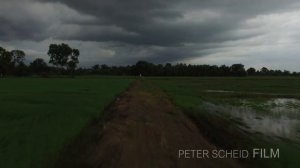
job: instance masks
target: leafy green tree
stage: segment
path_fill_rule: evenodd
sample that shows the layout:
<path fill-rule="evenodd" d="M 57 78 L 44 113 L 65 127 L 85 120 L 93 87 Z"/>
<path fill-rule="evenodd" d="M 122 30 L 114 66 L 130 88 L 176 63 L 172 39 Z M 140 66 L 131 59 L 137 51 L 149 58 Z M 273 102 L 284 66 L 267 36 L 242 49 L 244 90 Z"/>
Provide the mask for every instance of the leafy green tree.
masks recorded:
<path fill-rule="evenodd" d="M 262 75 L 267 75 L 269 72 L 268 68 L 264 67 L 260 69 L 262 70 L 260 71 Z"/>
<path fill-rule="evenodd" d="M 229 76 L 230 74 L 230 67 L 226 66 L 227 65 L 223 65 L 219 67 L 220 72 L 220 76 Z"/>
<path fill-rule="evenodd" d="M 246 76 L 247 75 L 245 69 L 244 70 L 244 65 L 242 64 L 233 64 L 230 69 L 231 69 L 231 72 L 233 76 Z"/>
<path fill-rule="evenodd" d="M 107 66 L 109 65 L 103 64 L 101 66 L 101 74 L 110 74 L 111 72 L 111 67 Z"/>
<path fill-rule="evenodd" d="M 78 49 L 72 49 L 72 53 L 68 62 L 67 65 L 68 70 L 71 72 L 72 76 L 74 76 L 74 73 L 78 63 L 79 63 L 78 56 L 79 58 L 80 53 Z"/>
<path fill-rule="evenodd" d="M 173 75 L 173 67 L 171 63 L 166 63 L 164 67 L 165 74 L 163 75 L 169 76 Z"/>
<path fill-rule="evenodd" d="M 151 63 L 144 61 L 138 61 L 135 65 L 133 69 L 133 73 L 134 75 L 138 75 L 147 76 L 154 75 L 155 69 L 154 70 L 155 66 L 155 65 Z"/>
<path fill-rule="evenodd" d="M 97 74 L 100 73 L 100 65 L 98 64 L 94 65 L 92 68 L 92 72 L 93 74 Z"/>
<path fill-rule="evenodd" d="M 8 73 L 10 64 L 12 59 L 10 53 L 4 49 L 5 48 L 0 47 L 0 73 L 1 77 L 7 74 Z"/>
<path fill-rule="evenodd" d="M 16 50 L 8 51 L 1 47 L 0 48 L 0 72 L 1 76 L 9 74 L 13 74 L 17 73 L 17 67 L 19 67 L 21 64 L 21 67 L 23 67 L 25 66 L 24 61 L 25 57 L 25 53 L 21 50 Z M 19 71 L 20 70 L 25 68 L 18 68 L 18 71 L 19 74 L 23 74 Z"/>
<path fill-rule="evenodd" d="M 41 58 L 38 58 L 36 59 L 32 62 L 31 62 L 29 67 L 31 71 L 32 72 L 36 74 L 41 75 L 47 72 L 48 72 L 49 67 L 48 66 L 46 62 Z"/>
<path fill-rule="evenodd" d="M 80 53 L 78 49 L 73 49 L 66 44 L 62 43 L 63 44 L 50 44 L 49 49 L 47 54 L 50 56 L 50 61 L 48 62 L 63 69 L 67 68 L 72 75 L 73 76 L 78 63 L 79 63 L 78 56 L 79 58 Z"/>
<path fill-rule="evenodd" d="M 17 76 L 27 76 L 29 74 L 28 70 L 28 66 L 26 65 L 22 62 L 19 63 L 19 64 L 15 66 L 14 70 L 14 74 Z"/>
<path fill-rule="evenodd" d="M 251 76 L 256 74 L 256 69 L 252 67 L 248 69 L 247 70 L 247 74 Z"/>
<path fill-rule="evenodd" d="M 15 75 L 20 76 L 24 76 L 28 74 L 28 67 L 24 64 L 25 56 L 25 52 L 21 50 L 13 50 L 9 53 L 11 53 L 11 66 L 10 64 L 11 69 L 13 69 L 14 76 Z"/>
<path fill-rule="evenodd" d="M 13 66 L 16 66 L 24 63 L 25 58 L 25 54 L 24 51 L 20 50 L 12 50 L 11 52 L 12 62 Z"/>
<path fill-rule="evenodd" d="M 287 70 L 284 70 L 283 74 L 286 76 L 292 75 L 291 74 L 291 72 Z"/>
<path fill-rule="evenodd" d="M 1 47 L 0 48 L 0 53 L 1 55 L 4 51 L 5 53 L 5 49 Z"/>

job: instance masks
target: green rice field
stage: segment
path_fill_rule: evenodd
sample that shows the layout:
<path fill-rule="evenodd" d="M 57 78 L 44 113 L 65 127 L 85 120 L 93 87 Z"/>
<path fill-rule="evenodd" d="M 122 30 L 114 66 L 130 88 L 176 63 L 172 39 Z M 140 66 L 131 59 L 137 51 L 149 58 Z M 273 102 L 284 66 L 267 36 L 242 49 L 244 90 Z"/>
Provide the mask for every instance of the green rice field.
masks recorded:
<path fill-rule="evenodd" d="M 0 168 L 10 168 L 51 167 L 59 152 L 63 147 L 67 143 L 73 138 L 94 118 L 103 118 L 103 110 L 109 103 L 113 101 L 116 95 L 124 91 L 128 86 L 131 81 L 131 78 L 115 77 L 88 78 L 51 78 L 47 79 L 35 78 L 14 78 L 0 79 Z"/>

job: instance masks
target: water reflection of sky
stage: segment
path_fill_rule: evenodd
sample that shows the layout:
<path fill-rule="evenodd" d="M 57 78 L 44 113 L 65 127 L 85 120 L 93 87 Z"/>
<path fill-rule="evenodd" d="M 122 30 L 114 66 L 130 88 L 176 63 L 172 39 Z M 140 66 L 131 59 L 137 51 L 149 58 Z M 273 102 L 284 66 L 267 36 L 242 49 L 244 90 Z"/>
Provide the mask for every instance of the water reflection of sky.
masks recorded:
<path fill-rule="evenodd" d="M 269 136 L 275 136 L 292 139 L 300 139 L 300 121 L 299 117 L 300 111 L 300 101 L 296 99 L 286 99 L 280 98 L 278 99 L 272 99 L 266 102 L 261 104 L 262 110 L 266 111 L 264 112 L 257 111 L 259 110 L 250 106 L 251 103 L 246 103 L 248 102 L 242 99 L 244 105 L 239 106 L 227 105 L 219 105 L 208 102 L 202 103 L 201 107 L 205 109 L 206 111 L 214 113 L 226 114 L 235 119 L 239 119 L 243 121 L 247 126 L 240 126 L 244 129 L 254 132 L 259 132 Z"/>

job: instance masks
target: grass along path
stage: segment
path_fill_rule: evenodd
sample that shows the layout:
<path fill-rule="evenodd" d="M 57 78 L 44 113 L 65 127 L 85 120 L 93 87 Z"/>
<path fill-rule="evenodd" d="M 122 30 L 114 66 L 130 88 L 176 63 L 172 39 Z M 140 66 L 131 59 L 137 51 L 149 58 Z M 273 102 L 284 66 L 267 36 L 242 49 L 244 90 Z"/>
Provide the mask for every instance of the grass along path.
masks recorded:
<path fill-rule="evenodd" d="M 114 99 L 117 94 L 122 92 L 130 83 L 132 79 L 117 77 L 95 77 L 93 78 L 51 78 L 47 79 L 35 78 L 14 78 L 0 79 L 0 168 L 38 168 L 51 167 L 56 159 L 59 152 L 65 144 L 69 143 L 92 119 L 96 118 L 103 119 L 103 109 Z"/>
<path fill-rule="evenodd" d="M 236 161 L 227 159 L 220 160 L 216 159 L 211 160 L 207 159 L 186 159 L 178 158 L 178 149 L 211 149 L 216 148 L 200 135 L 198 130 L 194 123 L 190 120 L 177 108 L 171 103 L 163 93 L 158 93 L 154 94 L 142 89 L 138 84 L 134 85 L 117 101 L 111 107 L 108 111 L 111 115 L 111 119 L 103 126 L 100 124 L 95 123 L 72 144 L 61 157 L 60 161 L 57 163 L 57 167 L 69 168 L 90 167 L 100 167 L 111 168 L 116 167 L 129 168 L 150 168 L 154 167 L 158 168 L 173 167 L 239 167 Z"/>

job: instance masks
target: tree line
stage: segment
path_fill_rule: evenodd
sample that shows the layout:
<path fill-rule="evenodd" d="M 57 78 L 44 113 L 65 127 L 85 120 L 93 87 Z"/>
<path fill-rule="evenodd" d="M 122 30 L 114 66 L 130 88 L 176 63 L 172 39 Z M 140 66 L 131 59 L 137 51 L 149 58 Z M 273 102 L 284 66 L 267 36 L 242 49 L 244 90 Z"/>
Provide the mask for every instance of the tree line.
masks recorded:
<path fill-rule="evenodd" d="M 63 43 L 61 44 L 50 44 L 49 48 L 47 53 L 50 58 L 49 63 L 54 66 L 49 66 L 43 58 L 38 58 L 33 61 L 28 65 L 24 63 L 26 55 L 24 51 L 20 50 L 15 50 L 9 51 L 0 46 L 0 77 L 11 76 L 25 76 L 34 75 L 47 76 L 50 74 L 68 74 L 74 76 L 76 68 L 79 61 L 78 56 L 79 58 L 80 53 L 78 49 L 73 49 L 68 45 Z"/>
<path fill-rule="evenodd" d="M 78 58 L 80 54 L 79 50 L 71 48 L 69 45 L 63 43 L 61 44 L 50 44 L 47 54 L 51 58 L 47 64 L 43 58 L 37 58 L 27 65 L 24 63 L 26 56 L 24 51 L 20 50 L 16 50 L 8 51 L 0 46 L 0 73 L 1 77 L 10 76 L 24 76 L 37 75 L 45 77 L 52 75 L 72 75 L 70 76 L 79 75 L 124 75 L 147 76 L 241 76 L 300 76 L 300 72 L 295 72 L 276 70 L 272 70 L 265 67 L 258 70 L 254 68 L 245 69 L 244 64 L 234 64 L 230 66 L 223 65 L 219 66 L 215 65 L 199 65 L 183 64 L 181 63 L 173 65 L 171 63 L 161 64 L 155 64 L 145 61 L 138 61 L 135 65 L 119 66 L 109 66 L 105 64 L 101 65 L 97 64 L 89 68 L 76 68 L 79 62 Z"/>
<path fill-rule="evenodd" d="M 84 69 L 80 68 L 77 71 L 78 74 L 86 74 L 109 75 L 131 75 L 140 76 L 138 75 L 147 76 L 236 76 L 240 77 L 245 76 L 300 76 L 300 72 L 292 72 L 285 70 L 284 71 L 278 70 L 272 70 L 264 67 L 258 70 L 252 67 L 247 69 L 246 70 L 243 64 L 234 64 L 230 66 L 223 65 L 219 66 L 215 65 L 197 65 L 185 64 L 181 63 L 172 65 L 171 63 L 164 64 L 156 64 L 150 63 L 146 61 L 138 61 L 135 65 L 121 66 L 109 66 L 105 64 L 100 65 L 98 64 L 91 67 L 93 68 L 88 68 Z"/>

